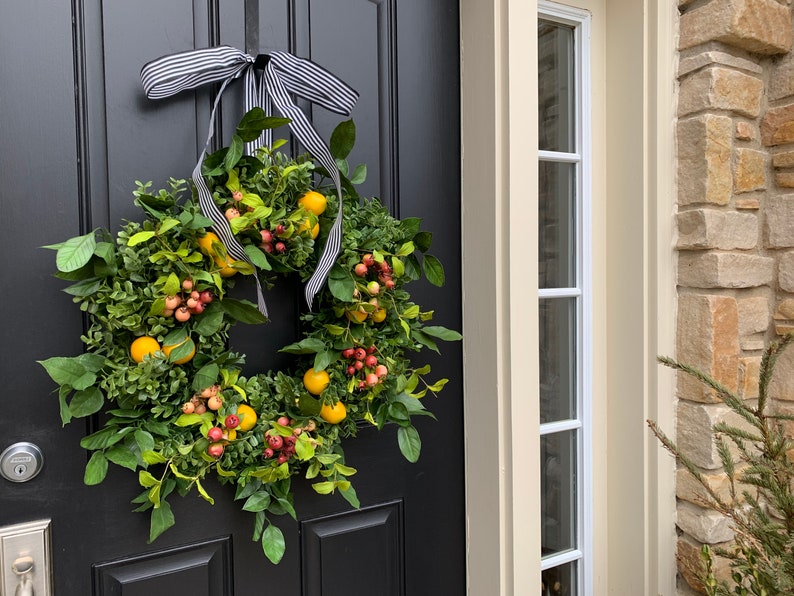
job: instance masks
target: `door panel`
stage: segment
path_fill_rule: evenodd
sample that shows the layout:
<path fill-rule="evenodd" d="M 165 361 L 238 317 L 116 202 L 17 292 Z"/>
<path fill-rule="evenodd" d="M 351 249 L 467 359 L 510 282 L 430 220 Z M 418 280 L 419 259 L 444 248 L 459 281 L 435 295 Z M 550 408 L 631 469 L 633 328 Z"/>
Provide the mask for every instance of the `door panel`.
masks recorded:
<path fill-rule="evenodd" d="M 3 306 L 0 316 L 4 337 L 0 369 L 8 398 L 1 422 L 0 448 L 23 439 L 40 445 L 46 458 L 43 472 L 29 483 L 13 484 L 0 479 L 0 526 L 50 516 L 53 521 L 53 564 L 56 594 L 206 594 L 215 596 L 260 594 L 276 586 L 283 595 L 458 594 L 465 593 L 461 359 L 459 345 L 444 345 L 444 355 L 427 358 L 437 376 L 452 379 L 439 399 L 427 404 L 439 419 L 416 421 L 424 444 L 419 463 L 406 463 L 398 450 L 395 428 L 365 429 L 345 446 L 348 462 L 360 471 L 353 479 L 363 509 L 354 512 L 340 496 L 317 496 L 306 483 L 294 480 L 299 520 L 278 520 L 288 544 L 282 564 L 273 567 L 251 539 L 253 515 L 240 511 L 228 488 L 209 482 L 206 489 L 217 499 L 214 507 L 193 495 L 171 501 L 178 524 L 149 546 L 147 516 L 130 512 L 138 484 L 128 471 L 112 466 L 106 480 L 96 488 L 83 486 L 82 476 L 87 457 L 78 440 L 93 427 L 78 420 L 61 429 L 54 387 L 36 360 L 79 353 L 82 319 L 53 276 L 54 253 L 37 248 L 104 225 L 117 229 L 122 218 L 139 218 L 131 196 L 135 180 L 153 180 L 157 189 L 170 177 L 188 177 L 205 139 L 214 89 L 209 87 L 157 102 L 145 100 L 138 78 L 142 64 L 163 54 L 225 42 L 253 53 L 284 49 L 312 59 L 351 84 L 363 95 L 353 114 L 359 139 L 350 163 L 367 163 L 369 175 L 361 194 L 380 196 L 396 216 L 421 216 L 434 235 L 432 252 L 446 264 L 447 284 L 443 290 L 413 283 L 413 294 L 426 310 L 438 310 L 438 324 L 460 328 L 459 144 L 457 3 L 452 0 L 238 0 L 226 2 L 195 0 L 115 2 L 88 0 L 59 3 L 32 0 L 0 6 L 0 52 L 21 58 L 0 61 L 0 136 L 5 141 L 0 149 Z M 297 284 L 284 284 L 266 297 L 274 319 L 264 327 L 234 330 L 232 345 L 248 355 L 248 370 L 259 371 L 285 366 L 289 358 L 275 350 L 296 338 L 302 294 Z M 225 142 L 241 114 L 240 85 L 233 85 L 225 94 L 215 146 Z M 340 117 L 305 105 L 326 140 Z"/>

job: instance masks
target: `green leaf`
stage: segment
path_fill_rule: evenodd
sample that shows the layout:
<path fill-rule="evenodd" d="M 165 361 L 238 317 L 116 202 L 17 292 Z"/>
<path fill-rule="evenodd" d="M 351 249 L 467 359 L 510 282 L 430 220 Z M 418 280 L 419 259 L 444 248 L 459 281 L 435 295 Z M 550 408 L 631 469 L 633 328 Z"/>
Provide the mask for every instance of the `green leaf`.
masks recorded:
<path fill-rule="evenodd" d="M 98 387 L 93 386 L 83 390 L 77 391 L 74 396 L 69 405 L 69 409 L 74 417 L 84 417 L 95 413 L 99 411 L 104 403 L 104 396 Z"/>
<path fill-rule="evenodd" d="M 255 305 L 248 301 L 226 298 L 219 302 L 221 307 L 225 313 L 237 321 L 247 324 L 257 324 L 267 322 L 267 318 L 261 313 Z"/>
<path fill-rule="evenodd" d="M 199 493 L 202 497 L 206 501 L 213 505 L 214 505 L 214 500 L 207 492 L 202 485 L 199 479 L 196 479 L 195 484 L 197 489 Z"/>
<path fill-rule="evenodd" d="M 255 107 L 244 115 L 236 129 L 236 134 L 245 142 L 251 142 L 257 139 L 265 129 L 271 129 L 286 125 L 291 121 L 287 118 L 267 117 L 262 107 Z"/>
<path fill-rule="evenodd" d="M 437 258 L 432 255 L 427 254 L 424 257 L 422 265 L 425 275 L 428 281 L 435 286 L 440 287 L 444 285 L 445 279 L 443 266 Z"/>
<path fill-rule="evenodd" d="M 202 423 L 204 420 L 199 414 L 192 413 L 188 414 L 181 414 L 174 422 L 175 426 L 182 427 L 190 426 Z M 213 384 L 211 382 L 210 384 L 200 388 L 200 390 Z"/>
<path fill-rule="evenodd" d="M 108 466 L 108 461 L 103 452 L 101 451 L 95 451 L 92 455 L 87 464 L 85 469 L 84 482 L 87 485 L 96 485 L 102 482 L 107 474 Z"/>
<path fill-rule="evenodd" d="M 127 448 L 121 445 L 116 445 L 106 451 L 105 454 L 106 458 L 111 462 L 122 467 L 135 471 L 138 465 L 138 460 L 136 455 Z"/>
<path fill-rule="evenodd" d="M 151 473 L 145 470 L 139 470 L 138 479 L 141 486 L 145 488 L 150 488 L 160 483 Z"/>
<path fill-rule="evenodd" d="M 319 494 L 329 494 L 333 491 L 335 487 L 334 482 L 330 481 L 321 482 L 312 484 L 312 488 Z"/>
<path fill-rule="evenodd" d="M 367 173 L 367 168 L 366 164 L 360 164 L 355 167 L 353 172 L 349 177 L 349 181 L 353 184 L 359 185 L 363 183 L 366 179 Z"/>
<path fill-rule="evenodd" d="M 396 257 L 392 257 L 392 267 L 395 277 L 402 277 L 405 272 L 405 266 L 402 260 Z"/>
<path fill-rule="evenodd" d="M 76 357 L 53 357 L 42 361 L 38 361 L 45 369 L 50 377 L 59 385 L 64 386 L 69 386 L 77 390 L 85 389 L 92 385 L 96 380 L 95 372 L 100 369 L 93 370 L 86 367 L 87 361 L 81 356 Z"/>
<path fill-rule="evenodd" d="M 338 265 L 335 265 L 330 271 L 327 282 L 328 288 L 334 297 L 344 302 L 351 302 L 353 299 L 353 295 L 355 288 L 355 282 L 347 271 Z"/>
<path fill-rule="evenodd" d="M 315 357 L 313 367 L 315 371 L 319 371 L 323 370 L 333 362 L 337 359 L 337 353 L 329 350 L 318 351 Z"/>
<path fill-rule="evenodd" d="M 85 235 L 72 238 L 60 244 L 56 256 L 56 266 L 59 271 L 64 272 L 70 272 L 79 269 L 88 263 L 93 255 L 96 245 L 95 231 L 93 231 Z"/>
<path fill-rule="evenodd" d="M 103 449 L 111 446 L 117 443 L 123 439 L 125 435 L 132 431 L 132 427 L 128 427 L 126 432 L 112 427 L 103 429 L 81 439 L 80 444 L 84 449 L 91 450 Z"/>
<path fill-rule="evenodd" d="M 300 461 L 308 461 L 315 455 L 315 449 L 311 444 L 307 435 L 305 434 L 300 434 L 296 442 L 295 447 L 296 455 Z"/>
<path fill-rule="evenodd" d="M 237 164 L 243 154 L 244 145 L 241 137 L 235 134 L 233 136 L 227 152 L 224 158 L 223 167 L 227 172 L 233 169 Z"/>
<path fill-rule="evenodd" d="M 414 252 L 415 246 L 413 242 L 409 241 L 403 244 L 397 251 L 396 256 L 400 256 L 404 257 Z"/>
<path fill-rule="evenodd" d="M 334 463 L 334 467 L 336 471 L 345 476 L 350 476 L 356 474 L 357 470 L 354 468 L 344 465 L 340 463 Z"/>
<path fill-rule="evenodd" d="M 131 247 L 140 244 L 149 240 L 155 236 L 155 231 L 142 231 L 135 234 L 128 239 L 127 245 Z"/>
<path fill-rule="evenodd" d="M 330 141 L 330 151 L 332 156 L 337 159 L 346 159 L 355 144 L 356 134 L 355 124 L 352 119 L 339 123 L 331 134 Z"/>
<path fill-rule="evenodd" d="M 204 366 L 198 371 L 196 373 L 193 380 L 193 389 L 196 391 L 200 391 L 215 384 L 218 378 L 220 369 L 218 365 L 214 363 L 211 363 Z"/>
<path fill-rule="evenodd" d="M 432 233 L 426 231 L 422 231 L 417 233 L 413 238 L 414 243 L 419 251 L 423 253 L 425 252 L 430 248 L 432 240 Z"/>
<path fill-rule="evenodd" d="M 175 520 L 168 501 L 162 500 L 159 507 L 152 508 L 149 541 L 150 544 L 152 542 L 166 530 L 175 524 Z"/>
<path fill-rule="evenodd" d="M 163 455 L 155 451 L 151 450 L 141 451 L 141 456 L 144 462 L 150 465 L 162 463 L 165 463 L 167 460 Z"/>
<path fill-rule="evenodd" d="M 271 500 L 271 496 L 267 491 L 261 490 L 254 493 L 248 497 L 245 503 L 242 507 L 243 510 L 251 512 L 257 512 L 266 510 L 270 504 Z"/>
<path fill-rule="evenodd" d="M 419 458 L 421 450 L 421 440 L 417 431 L 413 426 L 400 426 L 397 431 L 399 448 L 406 459 L 412 463 L 416 463 Z"/>
<path fill-rule="evenodd" d="M 454 331 L 442 326 L 422 326 L 422 331 L 428 335 L 435 337 L 444 341 L 457 341 L 462 339 L 462 335 L 456 331 Z"/>
<path fill-rule="evenodd" d="M 417 217 L 406 217 L 399 222 L 400 229 L 403 233 L 405 238 L 414 238 L 419 231 L 421 226 L 421 219 Z"/>
<path fill-rule="evenodd" d="M 306 338 L 298 342 L 294 343 L 284 347 L 278 351 L 291 354 L 307 354 L 316 353 L 324 351 L 326 347 L 324 342 L 317 338 Z"/>
<path fill-rule="evenodd" d="M 101 287 L 102 283 L 100 279 L 93 277 L 76 283 L 64 288 L 64 292 L 73 296 L 83 297 L 92 295 Z"/>
<path fill-rule="evenodd" d="M 352 485 L 350 485 L 344 489 L 340 487 L 340 493 L 345 500 L 354 508 L 359 509 L 360 507 L 360 502 L 354 489 Z"/>
<path fill-rule="evenodd" d="M 67 385 L 59 387 L 59 404 L 61 421 L 64 426 L 70 422 L 72 418 L 72 415 L 66 400 L 69 395 L 73 390 Z"/>
<path fill-rule="evenodd" d="M 301 414 L 305 416 L 315 416 L 319 414 L 322 406 L 322 401 L 314 398 L 307 392 L 300 393 L 298 406 Z"/>
<path fill-rule="evenodd" d="M 251 244 L 245 245 L 244 249 L 254 266 L 260 269 L 268 271 L 272 270 L 272 266 L 270 264 L 263 251 L 256 246 Z"/>
<path fill-rule="evenodd" d="M 285 551 L 285 542 L 283 534 L 279 528 L 269 523 L 265 529 L 262 536 L 262 542 L 263 550 L 268 559 L 274 564 L 278 564 L 282 558 Z"/>
<path fill-rule="evenodd" d="M 223 323 L 223 318 L 224 314 L 222 310 L 218 308 L 209 308 L 204 311 L 201 317 L 197 317 L 198 321 L 193 330 L 201 337 L 209 337 L 214 335 L 219 332 Z"/>
<path fill-rule="evenodd" d="M 144 430 L 140 429 L 136 429 L 134 432 L 134 438 L 141 452 L 153 450 L 155 446 L 155 442 L 154 439 L 150 433 Z"/>
<path fill-rule="evenodd" d="M 162 343 L 163 347 L 170 346 L 175 346 L 181 343 L 188 337 L 188 333 L 185 327 L 181 326 L 176 328 L 166 335 L 163 339 Z"/>

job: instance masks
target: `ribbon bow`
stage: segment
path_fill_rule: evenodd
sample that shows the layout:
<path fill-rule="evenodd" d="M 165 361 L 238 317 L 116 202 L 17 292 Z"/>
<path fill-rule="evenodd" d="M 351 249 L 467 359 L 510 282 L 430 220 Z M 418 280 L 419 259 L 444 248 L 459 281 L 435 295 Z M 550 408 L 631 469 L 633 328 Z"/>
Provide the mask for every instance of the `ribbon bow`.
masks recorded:
<path fill-rule="evenodd" d="M 315 270 L 305 287 L 306 304 L 311 308 L 315 296 L 325 281 L 340 250 L 342 227 L 342 195 L 339 171 L 329 150 L 303 112 L 291 98 L 293 94 L 341 115 L 349 116 L 359 94 L 319 65 L 285 52 L 275 52 L 255 58 L 231 46 L 218 46 L 163 56 L 144 65 L 141 71 L 141 80 L 147 99 L 161 99 L 208 83 L 222 82 L 210 117 L 208 137 L 192 175 L 202 212 L 214 222 L 214 229 L 232 257 L 253 264 L 233 234 L 229 223 L 213 200 L 209 189 L 201 173 L 201 167 L 214 131 L 214 116 L 224 89 L 233 80 L 244 74 L 246 112 L 259 105 L 270 116 L 272 105 L 290 121 L 289 126 L 296 138 L 318 161 L 330 175 L 336 187 L 338 200 L 338 212 Z M 271 131 L 267 130 L 256 140 L 245 145 L 249 154 L 264 143 L 270 144 Z M 268 315 L 259 279 L 256 275 L 259 311 Z"/>

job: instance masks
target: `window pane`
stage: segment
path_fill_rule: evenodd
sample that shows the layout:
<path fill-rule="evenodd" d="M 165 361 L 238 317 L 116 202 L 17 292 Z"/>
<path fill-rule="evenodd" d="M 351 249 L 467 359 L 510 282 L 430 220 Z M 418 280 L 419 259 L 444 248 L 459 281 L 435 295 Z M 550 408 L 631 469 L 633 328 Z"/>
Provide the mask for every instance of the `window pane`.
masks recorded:
<path fill-rule="evenodd" d="M 543 289 L 572 287 L 576 286 L 575 256 L 576 252 L 575 239 L 576 228 L 574 199 L 576 164 L 540 161 L 539 169 L 539 287 Z"/>
<path fill-rule="evenodd" d="M 542 555 L 547 555 L 571 549 L 576 547 L 576 496 L 575 492 L 576 480 L 576 446 L 575 431 L 572 430 L 541 436 L 541 459 Z"/>
<path fill-rule="evenodd" d="M 576 326 L 576 298 L 543 298 L 539 302 L 540 336 L 540 419 L 543 423 L 576 418 L 575 380 L 577 375 L 575 358 L 576 342 L 575 334 Z"/>
<path fill-rule="evenodd" d="M 574 80 L 573 57 L 574 30 L 572 27 L 539 19 L 538 28 L 538 42 L 539 60 L 538 65 L 539 87 L 539 149 L 544 150 L 567 152 L 575 152 L 574 139 Z"/>
<path fill-rule="evenodd" d="M 571 596 L 577 594 L 577 562 L 572 562 L 542 571 L 542 585 L 541 596 Z"/>

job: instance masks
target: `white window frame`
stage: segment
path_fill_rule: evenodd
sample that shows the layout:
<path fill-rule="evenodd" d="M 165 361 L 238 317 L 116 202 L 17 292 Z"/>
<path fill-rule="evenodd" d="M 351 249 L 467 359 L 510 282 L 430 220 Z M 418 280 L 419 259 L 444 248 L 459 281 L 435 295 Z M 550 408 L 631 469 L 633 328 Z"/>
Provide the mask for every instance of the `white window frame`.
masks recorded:
<path fill-rule="evenodd" d="M 592 90 L 590 74 L 590 12 L 544 0 L 538 0 L 538 18 L 574 27 L 574 112 L 575 132 L 574 153 L 538 150 L 539 161 L 575 164 L 575 251 L 576 287 L 570 288 L 538 289 L 538 298 L 576 298 L 576 419 L 540 424 L 540 436 L 568 430 L 577 430 L 576 453 L 576 548 L 541 558 L 541 569 L 545 570 L 570 562 L 579 561 L 578 579 L 579 595 L 593 595 L 593 528 L 592 421 L 593 383 L 592 320 L 593 316 L 592 293 L 592 128 L 590 94 Z"/>

